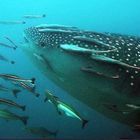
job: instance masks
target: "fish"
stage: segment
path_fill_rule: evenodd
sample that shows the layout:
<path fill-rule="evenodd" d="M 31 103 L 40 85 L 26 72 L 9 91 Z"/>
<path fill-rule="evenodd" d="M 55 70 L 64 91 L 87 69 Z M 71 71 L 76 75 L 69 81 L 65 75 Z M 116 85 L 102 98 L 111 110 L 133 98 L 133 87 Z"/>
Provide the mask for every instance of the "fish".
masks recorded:
<path fill-rule="evenodd" d="M 34 96 L 38 97 L 41 95 L 39 93 L 35 92 L 35 87 L 31 87 L 25 83 L 23 82 L 19 82 L 19 85 L 25 89 L 26 89 L 30 92 L 34 94 L 32 95 L 36 95 Z"/>
<path fill-rule="evenodd" d="M 18 47 L 9 37 L 5 36 L 6 39 L 13 45 L 15 46 L 13 48 L 14 50 L 18 48 Z"/>
<path fill-rule="evenodd" d="M 15 50 L 16 48 L 10 45 L 4 43 L 0 43 L 0 46 L 2 46 L 7 48 L 11 48 Z"/>
<path fill-rule="evenodd" d="M 138 110 L 136 109 L 140 110 L 140 105 L 127 104 L 126 105 L 126 106 L 135 110 Z"/>
<path fill-rule="evenodd" d="M 42 32 L 44 28 L 45 30 L 48 29 L 49 31 L 49 29 L 53 29 L 53 32 L 55 28 L 55 30 L 59 29 L 64 30 L 69 30 L 67 31 L 71 30 L 78 31 L 80 30 L 76 27 L 72 26 L 61 25 L 57 24 L 42 24 L 35 26 L 41 30 L 42 28 Z M 50 31 L 51 31 L 52 30 L 50 30 Z"/>
<path fill-rule="evenodd" d="M 15 95 L 13 96 L 17 98 L 17 94 L 22 91 L 19 89 L 14 88 L 12 89 L 5 86 L 1 84 L 0 85 L 0 91 L 5 92 L 9 92 L 7 93 L 12 92 L 13 95 Z"/>
<path fill-rule="evenodd" d="M 0 24 L 10 25 L 19 24 L 26 24 L 26 22 L 24 21 L 0 21 Z"/>
<path fill-rule="evenodd" d="M 0 60 L 13 64 L 15 64 L 15 61 L 11 60 L 13 61 L 11 61 L 1 54 L 0 55 Z"/>
<path fill-rule="evenodd" d="M 34 19 L 41 18 L 45 18 L 46 16 L 46 14 L 42 14 L 44 15 L 24 15 L 23 18 L 33 19 L 36 18 Z"/>
<path fill-rule="evenodd" d="M 25 125 L 26 125 L 29 117 L 27 116 L 20 116 L 14 113 L 13 113 L 6 109 L 0 109 L 0 118 L 2 118 L 6 120 L 19 120 Z"/>
<path fill-rule="evenodd" d="M 77 27 L 62 25 L 41 24 L 36 26 L 29 27 L 24 30 L 24 38 L 26 38 L 27 42 L 21 46 L 22 51 L 28 56 L 30 60 L 45 76 L 51 80 L 61 88 L 78 100 L 82 102 L 88 106 L 109 118 L 132 126 L 138 122 L 140 122 L 140 118 L 139 118 L 137 113 L 130 113 L 126 115 L 109 111 L 109 109 L 105 108 L 101 103 L 115 104 L 118 106 L 122 106 L 126 107 L 126 102 L 133 104 L 139 104 L 140 96 L 140 41 L 140 37 L 138 36 L 127 35 L 119 33 L 99 32 L 83 29 Z M 48 61 L 53 70 L 55 70 L 55 74 L 51 69 L 45 67 L 47 64 L 41 62 L 34 54 L 42 54 Z"/>
<path fill-rule="evenodd" d="M 4 104 L 10 106 L 21 109 L 21 110 L 25 111 L 26 107 L 25 105 L 20 105 L 13 101 L 9 99 L 1 98 L 0 99 L 0 104 Z"/>
<path fill-rule="evenodd" d="M 36 78 L 35 80 L 35 78 L 27 79 L 21 78 L 20 76 L 11 74 L 0 74 L 0 78 L 7 80 L 15 81 L 18 82 L 22 82 L 31 83 L 33 86 L 35 83 Z"/>
<path fill-rule="evenodd" d="M 26 131 L 31 133 L 32 134 L 45 138 L 52 137 L 56 137 L 57 135 L 57 130 L 56 132 L 52 132 L 46 128 L 41 126 L 42 127 L 25 127 L 24 130 L 26 130 Z"/>
<path fill-rule="evenodd" d="M 93 69 L 92 66 L 88 66 L 86 67 L 82 67 L 81 70 L 86 72 L 95 74 L 101 76 L 108 77 L 109 78 L 118 79 L 119 77 L 119 75 L 114 75 L 108 76 L 110 75 L 106 75 L 103 73 L 101 73 L 97 71 L 94 71 L 94 67 Z"/>
<path fill-rule="evenodd" d="M 80 115 L 81 114 L 77 112 L 75 108 L 70 105 L 66 104 L 66 103 L 61 101 L 58 97 L 54 96 L 53 95 L 50 91 L 47 90 L 45 93 L 46 97 L 44 101 L 46 102 L 47 100 L 53 104 L 54 104 L 54 105 L 56 108 L 57 112 L 61 115 L 63 111 L 65 115 L 70 117 L 75 118 L 81 121 L 82 123 L 82 128 L 86 127 L 85 126 L 89 121 L 85 119 L 82 119 L 84 118 Z"/>

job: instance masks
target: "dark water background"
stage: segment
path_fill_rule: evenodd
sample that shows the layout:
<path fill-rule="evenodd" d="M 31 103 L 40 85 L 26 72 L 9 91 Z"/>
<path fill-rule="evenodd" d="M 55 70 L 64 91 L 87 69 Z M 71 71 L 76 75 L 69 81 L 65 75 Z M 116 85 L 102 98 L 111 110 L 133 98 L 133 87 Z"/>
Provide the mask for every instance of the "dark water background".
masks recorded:
<path fill-rule="evenodd" d="M 37 90 L 41 93 L 41 97 L 39 98 L 34 97 L 32 94 L 24 90 L 20 93 L 17 100 L 11 95 L 7 93 L 0 93 L 0 97 L 6 97 L 14 100 L 21 104 L 26 104 L 28 109 L 24 112 L 14 109 L 10 108 L 13 112 L 23 115 L 27 115 L 30 117 L 28 122 L 28 126 L 44 126 L 50 130 L 54 131 L 58 130 L 57 138 L 93 138 L 98 139 L 105 138 L 118 139 L 121 137 L 140 138 L 140 135 L 131 131 L 131 128 L 125 125 L 112 120 L 93 110 L 88 107 L 79 101 L 78 101 L 69 95 L 64 91 L 58 87 L 51 81 L 45 77 L 28 59 L 20 49 L 14 50 L 6 48 L 0 46 L 0 53 L 4 55 L 10 59 L 16 61 L 16 65 L 12 65 L 2 61 L 0 61 L 0 73 L 8 73 L 17 74 L 26 78 L 36 77 L 37 81 Z M 135 35 L 140 36 L 140 17 L 139 19 L 140 11 L 139 7 L 140 5 L 140 1 L 138 0 L 79 0 L 11 0 L 0 0 L 0 20 L 24 20 L 28 23 L 24 25 L 0 25 L 0 42 L 7 42 L 4 38 L 4 36 L 8 36 L 13 40 L 20 46 L 23 42 L 23 29 L 27 27 L 44 23 L 51 24 L 60 24 L 65 25 L 76 26 L 83 29 L 87 29 L 96 31 L 107 32 L 113 32 L 118 33 Z M 66 102 L 73 105 L 82 115 L 90 121 L 85 129 L 81 129 L 81 122 L 71 118 L 63 116 L 59 116 L 54 108 L 51 104 L 43 102 L 44 92 L 46 88 L 52 91 L 56 95 Z M 0 118 L 0 138 L 38 138 L 24 131 L 22 123 L 17 121 L 10 121 L 8 122 Z M 26 14 L 45 14 L 48 16 L 43 19 L 38 19 L 26 20 L 21 17 Z M 1 84 L 5 84 L 6 86 L 10 86 L 8 82 L 1 80 Z"/>

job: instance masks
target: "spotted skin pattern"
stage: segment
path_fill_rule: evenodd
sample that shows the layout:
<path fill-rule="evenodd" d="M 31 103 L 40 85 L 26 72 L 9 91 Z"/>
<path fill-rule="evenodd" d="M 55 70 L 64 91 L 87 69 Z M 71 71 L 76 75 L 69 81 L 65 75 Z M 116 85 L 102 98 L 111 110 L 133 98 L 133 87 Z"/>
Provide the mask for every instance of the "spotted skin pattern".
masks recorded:
<path fill-rule="evenodd" d="M 47 27 L 39 26 L 41 27 L 33 27 L 29 28 L 24 31 L 25 34 L 27 39 L 28 39 L 35 44 L 40 47 L 60 47 L 60 45 L 64 44 L 77 45 L 82 48 L 93 49 L 99 51 L 107 50 L 111 50 L 113 45 L 117 50 L 113 52 L 105 53 L 100 54 L 100 55 L 122 62 L 131 66 L 135 68 L 126 67 L 122 67 L 121 64 L 118 68 L 118 73 L 120 76 L 123 80 L 121 84 L 121 85 L 125 87 L 125 88 L 130 87 L 133 94 L 140 95 L 140 44 L 140 38 L 138 37 L 125 35 L 109 33 L 100 33 L 89 31 L 81 30 L 77 28 L 64 27 L 64 28 L 58 26 L 56 27 L 51 26 Z M 75 39 L 76 36 L 83 36 L 90 39 L 95 39 L 100 42 L 101 42 L 107 45 L 106 46 L 102 45 L 99 45 L 93 42 L 87 42 L 89 41 Z M 43 33 L 42 29 L 47 29 Z"/>

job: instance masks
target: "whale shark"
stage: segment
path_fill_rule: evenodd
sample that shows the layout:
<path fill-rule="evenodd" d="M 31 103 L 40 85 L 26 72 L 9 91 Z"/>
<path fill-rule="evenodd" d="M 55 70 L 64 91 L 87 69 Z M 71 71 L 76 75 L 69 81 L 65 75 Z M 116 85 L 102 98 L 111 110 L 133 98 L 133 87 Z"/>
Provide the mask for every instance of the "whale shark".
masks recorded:
<path fill-rule="evenodd" d="M 30 27 L 24 30 L 24 38 L 26 42 L 22 47 L 22 49 L 27 55 L 30 59 L 38 68 L 46 76 L 59 86 L 66 91 L 71 95 L 80 101 L 99 112 L 108 117 L 112 119 L 132 126 L 133 125 L 140 123 L 140 109 L 129 108 L 126 104 L 131 104 L 135 106 L 140 105 L 140 37 L 129 35 L 125 35 L 116 33 L 102 32 L 103 33 L 81 29 L 77 27 L 61 25 L 53 24 L 43 24 L 32 27 Z"/>

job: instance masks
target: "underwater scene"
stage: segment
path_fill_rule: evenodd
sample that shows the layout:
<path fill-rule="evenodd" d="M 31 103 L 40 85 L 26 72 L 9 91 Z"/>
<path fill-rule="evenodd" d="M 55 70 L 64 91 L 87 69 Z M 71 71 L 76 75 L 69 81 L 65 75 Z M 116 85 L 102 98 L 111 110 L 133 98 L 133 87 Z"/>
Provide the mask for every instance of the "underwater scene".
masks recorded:
<path fill-rule="evenodd" d="M 139 0 L 60 0 L 0 0 L 0 139 L 6 138 L 10 139 L 39 139 L 37 138 L 46 139 L 104 139 L 140 139 L 140 17 Z"/>

